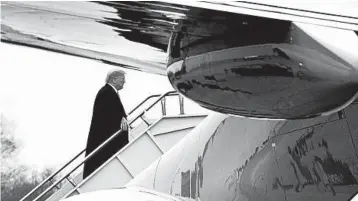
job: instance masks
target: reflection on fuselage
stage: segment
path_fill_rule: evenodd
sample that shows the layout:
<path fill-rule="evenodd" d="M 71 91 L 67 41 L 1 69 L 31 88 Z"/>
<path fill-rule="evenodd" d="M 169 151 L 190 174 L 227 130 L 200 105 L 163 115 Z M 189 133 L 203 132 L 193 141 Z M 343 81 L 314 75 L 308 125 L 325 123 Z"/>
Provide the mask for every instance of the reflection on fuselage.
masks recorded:
<path fill-rule="evenodd" d="M 303 120 L 259 120 L 229 116 L 216 113 L 212 114 L 181 142 L 130 183 L 128 186 L 134 185 L 156 190 L 173 195 L 206 201 L 213 200 L 256 200 L 294 200 L 346 200 L 358 190 L 358 104 L 353 104 L 343 111 L 327 116 Z"/>

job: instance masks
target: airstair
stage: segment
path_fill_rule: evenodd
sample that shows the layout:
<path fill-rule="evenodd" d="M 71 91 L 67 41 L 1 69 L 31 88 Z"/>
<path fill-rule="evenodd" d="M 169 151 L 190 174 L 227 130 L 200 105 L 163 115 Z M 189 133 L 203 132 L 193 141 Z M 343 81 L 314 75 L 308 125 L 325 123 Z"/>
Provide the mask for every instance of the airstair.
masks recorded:
<path fill-rule="evenodd" d="M 154 95 L 150 96 L 143 101 L 128 114 L 131 131 L 129 132 L 129 143 L 124 147 L 84 180 L 82 178 L 82 167 L 84 163 L 101 149 L 117 135 L 121 134 L 121 129 L 117 132 L 99 146 L 86 157 L 80 158 L 85 152 L 85 148 L 62 167 L 51 175 L 25 196 L 19 201 L 37 201 L 41 200 L 52 201 L 57 201 L 71 196 L 90 191 L 114 188 L 122 187 L 153 162 L 166 152 L 178 142 L 205 118 L 207 114 L 184 114 L 183 97 L 176 92 L 172 91 L 161 95 Z M 179 115 L 166 115 L 166 97 L 175 96 L 179 97 L 179 105 L 180 111 Z M 160 102 L 161 104 L 162 115 L 157 119 L 148 119 L 145 114 Z M 156 97 L 156 100 L 143 110 L 139 112 L 138 111 L 144 104 Z"/>

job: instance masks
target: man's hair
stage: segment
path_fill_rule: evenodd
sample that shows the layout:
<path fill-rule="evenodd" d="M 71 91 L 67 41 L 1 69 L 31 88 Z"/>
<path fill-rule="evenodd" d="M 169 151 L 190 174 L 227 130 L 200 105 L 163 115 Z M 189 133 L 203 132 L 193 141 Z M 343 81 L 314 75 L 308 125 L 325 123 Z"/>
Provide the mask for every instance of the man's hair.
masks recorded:
<path fill-rule="evenodd" d="M 122 76 L 123 77 L 125 77 L 125 73 L 126 74 L 123 70 L 117 69 L 113 69 L 111 70 L 107 73 L 107 75 L 105 81 L 106 83 L 110 83 L 111 82 L 115 79 Z"/>

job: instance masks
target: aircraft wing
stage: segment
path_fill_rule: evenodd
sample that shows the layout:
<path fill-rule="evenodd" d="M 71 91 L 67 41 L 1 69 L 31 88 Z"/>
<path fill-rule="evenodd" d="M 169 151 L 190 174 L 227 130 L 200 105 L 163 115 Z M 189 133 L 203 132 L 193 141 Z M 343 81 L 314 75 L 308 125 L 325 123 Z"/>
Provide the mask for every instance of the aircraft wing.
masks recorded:
<path fill-rule="evenodd" d="M 1 2 L 1 41 L 4 42 L 53 51 L 96 60 L 108 64 L 151 73 L 166 75 L 167 49 L 171 33 L 181 19 L 202 20 L 211 20 L 209 15 L 203 15 L 203 10 L 207 11 L 208 9 L 235 14 L 241 14 L 281 20 L 295 21 L 325 26 L 331 26 L 342 29 L 358 30 L 358 13 L 353 10 L 358 7 L 358 2 L 354 1 L 339 5 L 329 4 L 316 8 L 314 3 L 307 4 L 291 3 L 278 4 L 273 1 L 263 3 L 259 1 L 251 2 L 227 2 L 223 3 L 202 1 L 198 2 L 191 2 L 187 1 L 174 3 L 158 2 Z M 211 27 L 202 27 L 195 25 L 201 35 L 212 32 Z"/>

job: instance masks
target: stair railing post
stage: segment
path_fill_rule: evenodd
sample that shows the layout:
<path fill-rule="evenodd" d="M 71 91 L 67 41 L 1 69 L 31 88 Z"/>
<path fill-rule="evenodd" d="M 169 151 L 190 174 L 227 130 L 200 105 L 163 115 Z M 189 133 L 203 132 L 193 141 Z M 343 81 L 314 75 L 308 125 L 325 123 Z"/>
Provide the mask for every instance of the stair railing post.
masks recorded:
<path fill-rule="evenodd" d="M 184 100 L 182 96 L 181 95 L 177 95 L 179 96 L 179 100 L 180 112 L 181 115 L 184 114 Z"/>
<path fill-rule="evenodd" d="M 47 188 L 44 192 L 40 193 L 33 201 L 37 201 L 41 198 L 47 193 L 55 187 L 59 187 L 57 185 L 64 180 L 71 174 L 76 170 L 95 154 L 110 142 L 116 136 L 123 131 L 119 130 L 111 136 L 101 144 L 87 156 L 85 156 L 84 160 L 70 170 L 70 172 L 60 178 L 59 181 L 55 182 L 50 181 L 51 179 L 71 163 L 76 159 L 83 153 L 87 150 L 86 149 L 82 150 L 78 155 L 73 158 L 65 165 L 55 172 L 29 192 L 28 194 L 23 197 L 20 201 L 24 201 L 26 199 L 47 182 L 49 181 L 53 184 L 51 186 Z M 168 95 L 176 95 L 174 91 L 170 91 L 160 96 L 160 98 L 158 99 L 147 108 L 148 111 L 150 109 L 163 98 Z M 129 120 L 129 125 L 130 125 L 136 120 L 142 116 L 145 112 L 144 110 L 143 112 L 130 121 Z M 147 100 L 154 97 L 156 97 L 159 95 L 154 95 L 149 97 L 144 101 L 139 105 L 141 105 Z M 140 107 L 138 105 L 133 111 L 138 108 Z"/>
<path fill-rule="evenodd" d="M 163 97 L 161 100 L 162 114 L 164 117 L 166 114 L 166 97 Z"/>

